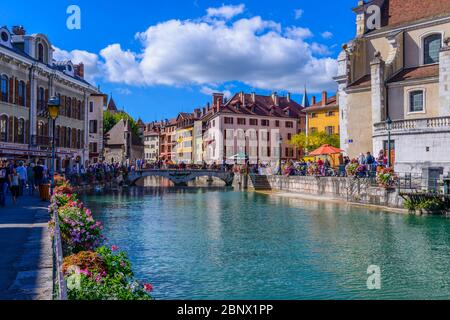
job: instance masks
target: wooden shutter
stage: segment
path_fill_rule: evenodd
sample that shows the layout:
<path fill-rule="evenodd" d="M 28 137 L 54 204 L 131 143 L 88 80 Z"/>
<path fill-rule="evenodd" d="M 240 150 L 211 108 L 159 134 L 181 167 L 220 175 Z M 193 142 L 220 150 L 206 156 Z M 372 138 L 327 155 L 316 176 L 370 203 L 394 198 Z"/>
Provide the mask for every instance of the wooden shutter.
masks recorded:
<path fill-rule="evenodd" d="M 60 112 L 61 116 L 65 116 L 66 115 L 65 111 L 66 101 L 66 96 L 64 95 L 62 95 L 61 99 Z"/>
<path fill-rule="evenodd" d="M 76 104 L 77 100 L 76 98 L 72 98 L 72 104 L 71 109 L 72 107 L 72 113 L 71 111 L 72 118 L 76 119 L 77 118 L 76 111 Z"/>
<path fill-rule="evenodd" d="M 43 103 L 44 103 L 44 106 L 42 106 L 45 110 L 46 108 L 45 104 L 49 101 L 49 90 L 47 89 L 45 89 L 45 93 L 44 98 L 45 99 Z"/>
<path fill-rule="evenodd" d="M 10 116 L 12 117 L 9 117 L 8 128 L 8 142 L 13 142 L 14 123 L 14 117 Z"/>
<path fill-rule="evenodd" d="M 9 80 L 9 95 L 8 100 L 9 98 L 9 103 L 13 103 L 14 101 L 14 77 L 11 77 Z"/>
<path fill-rule="evenodd" d="M 18 131 L 18 118 L 16 117 L 14 117 L 14 123 L 13 136 L 14 142 L 17 143 L 21 142 L 20 140 L 19 142 Z"/>
<path fill-rule="evenodd" d="M 15 97 L 14 102 L 16 105 L 20 105 L 19 98 L 19 81 L 16 77 L 15 82 Z"/>
<path fill-rule="evenodd" d="M 28 81 L 26 85 L 26 107 L 30 108 L 31 96 L 31 91 L 30 82 Z"/>
<path fill-rule="evenodd" d="M 75 128 L 73 128 L 72 131 L 72 135 L 71 148 L 75 149 L 76 147 L 76 142 L 77 132 Z"/>
<path fill-rule="evenodd" d="M 25 143 L 28 144 L 29 144 L 30 138 L 29 133 L 30 135 L 30 122 L 31 121 L 27 120 L 26 119 L 24 127 Z"/>

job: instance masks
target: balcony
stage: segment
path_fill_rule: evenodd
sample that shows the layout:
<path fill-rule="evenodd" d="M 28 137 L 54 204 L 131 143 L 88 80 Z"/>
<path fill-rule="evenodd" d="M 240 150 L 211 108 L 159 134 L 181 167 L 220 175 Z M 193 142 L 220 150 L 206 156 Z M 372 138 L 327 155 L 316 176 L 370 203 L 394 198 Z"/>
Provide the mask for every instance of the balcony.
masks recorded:
<path fill-rule="evenodd" d="M 435 118 L 414 119 L 402 120 L 397 120 L 392 122 L 391 129 L 391 134 L 408 134 L 425 133 L 429 133 L 450 132 L 450 117 L 439 117 Z M 387 135 L 387 125 L 385 122 L 381 122 L 374 125 L 374 136 L 382 136 Z"/>

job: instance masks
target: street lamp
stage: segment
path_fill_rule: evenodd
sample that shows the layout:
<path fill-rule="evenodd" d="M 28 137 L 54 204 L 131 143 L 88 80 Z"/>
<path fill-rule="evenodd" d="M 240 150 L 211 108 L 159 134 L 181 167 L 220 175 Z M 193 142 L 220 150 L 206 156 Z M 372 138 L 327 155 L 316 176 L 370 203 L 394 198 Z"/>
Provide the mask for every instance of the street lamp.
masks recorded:
<path fill-rule="evenodd" d="M 392 163 L 391 158 L 391 135 L 392 125 L 392 121 L 390 117 L 389 116 L 386 120 L 386 128 L 388 132 L 388 143 L 387 141 L 388 147 L 387 145 L 388 153 L 388 168 L 390 168 Z"/>
<path fill-rule="evenodd" d="M 54 176 L 55 166 L 55 156 L 56 152 L 55 145 L 55 134 L 56 120 L 59 114 L 60 104 L 60 98 L 55 96 L 50 98 L 47 105 L 48 107 L 48 111 L 49 115 L 52 120 L 52 153 L 51 174 L 51 192 L 53 195 L 53 191 L 55 186 Z"/>
<path fill-rule="evenodd" d="M 283 139 L 280 133 L 279 140 L 279 175 L 282 175 L 282 162 L 281 164 L 282 158 L 282 147 Z"/>

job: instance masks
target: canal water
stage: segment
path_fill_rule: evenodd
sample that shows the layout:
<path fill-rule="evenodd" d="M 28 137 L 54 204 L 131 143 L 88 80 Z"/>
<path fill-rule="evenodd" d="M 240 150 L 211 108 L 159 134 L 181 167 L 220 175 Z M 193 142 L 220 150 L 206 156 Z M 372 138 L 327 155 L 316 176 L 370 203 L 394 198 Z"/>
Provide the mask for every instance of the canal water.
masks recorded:
<path fill-rule="evenodd" d="M 450 299 L 450 220 L 440 217 L 417 217 L 340 204 L 310 201 L 251 193 L 243 193 L 225 189 L 191 188 L 152 188 L 148 189 L 132 189 L 123 193 L 88 195 L 83 199 L 104 225 L 109 244 L 115 244 L 128 252 L 137 278 L 151 282 L 154 286 L 154 298 L 161 299 L 347 299 Z M 381 274 L 381 290 L 369 290 L 367 286 L 367 268 L 372 265 L 380 266 Z"/>

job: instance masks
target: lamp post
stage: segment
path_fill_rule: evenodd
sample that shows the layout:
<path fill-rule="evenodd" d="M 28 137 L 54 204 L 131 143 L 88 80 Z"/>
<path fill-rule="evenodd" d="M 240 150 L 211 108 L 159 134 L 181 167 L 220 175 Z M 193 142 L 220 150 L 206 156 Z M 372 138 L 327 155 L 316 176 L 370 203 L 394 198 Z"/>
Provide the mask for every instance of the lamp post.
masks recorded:
<path fill-rule="evenodd" d="M 386 128 L 388 132 L 388 143 L 387 141 L 388 147 L 387 145 L 388 153 L 388 168 L 390 168 L 392 164 L 391 153 L 391 135 L 392 125 L 392 121 L 390 117 L 389 116 L 386 120 Z"/>
<path fill-rule="evenodd" d="M 48 111 L 49 115 L 52 120 L 52 152 L 51 175 L 51 194 L 53 194 L 53 192 L 55 185 L 54 177 L 55 165 L 55 157 L 56 153 L 55 144 L 55 129 L 56 125 L 55 125 L 57 117 L 58 117 L 60 106 L 60 98 L 55 96 L 50 98 L 47 105 L 48 107 Z"/>
<path fill-rule="evenodd" d="M 282 175 L 282 147 L 283 139 L 280 133 L 279 140 L 279 175 Z"/>

